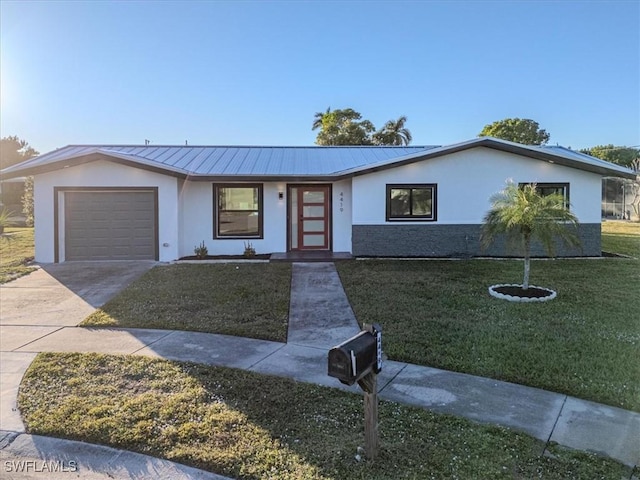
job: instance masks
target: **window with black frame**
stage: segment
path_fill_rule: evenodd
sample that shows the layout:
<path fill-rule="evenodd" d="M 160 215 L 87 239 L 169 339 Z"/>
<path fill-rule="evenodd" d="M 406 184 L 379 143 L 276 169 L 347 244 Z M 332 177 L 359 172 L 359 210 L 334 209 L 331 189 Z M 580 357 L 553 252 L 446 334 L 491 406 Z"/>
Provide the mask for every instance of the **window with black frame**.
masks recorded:
<path fill-rule="evenodd" d="M 553 194 L 557 194 L 561 195 L 564 199 L 564 203 L 567 208 L 569 208 L 569 183 L 532 183 L 535 187 L 536 191 L 543 196 L 548 196 Z M 518 187 L 522 188 L 530 183 L 520 183 Z"/>
<path fill-rule="evenodd" d="M 215 238 L 262 238 L 263 232 L 263 208 L 262 204 L 263 192 L 262 185 L 252 184 L 227 184 L 223 185 L 214 185 Z"/>
<path fill-rule="evenodd" d="M 386 221 L 435 221 L 437 218 L 437 184 L 388 184 L 386 190 Z"/>

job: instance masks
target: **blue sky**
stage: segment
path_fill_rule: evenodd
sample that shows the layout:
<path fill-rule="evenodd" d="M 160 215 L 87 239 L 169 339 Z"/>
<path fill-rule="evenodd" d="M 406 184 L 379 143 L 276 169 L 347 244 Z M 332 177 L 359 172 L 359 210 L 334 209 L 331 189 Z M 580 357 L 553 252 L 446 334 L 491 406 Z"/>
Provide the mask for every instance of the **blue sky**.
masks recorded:
<path fill-rule="evenodd" d="M 146 138 L 153 144 L 259 145 L 313 145 L 317 133 L 310 130 L 315 111 L 352 107 L 380 128 L 386 121 L 406 114 L 415 145 L 454 143 L 474 138 L 485 124 L 508 117 L 532 118 L 551 134 L 550 143 L 580 148 L 601 144 L 640 145 L 640 1 L 388 1 L 282 1 L 46 2 L 1 0 L 0 5 L 1 136 L 18 135 L 42 153 L 64 145 L 98 143 L 143 144 Z"/>

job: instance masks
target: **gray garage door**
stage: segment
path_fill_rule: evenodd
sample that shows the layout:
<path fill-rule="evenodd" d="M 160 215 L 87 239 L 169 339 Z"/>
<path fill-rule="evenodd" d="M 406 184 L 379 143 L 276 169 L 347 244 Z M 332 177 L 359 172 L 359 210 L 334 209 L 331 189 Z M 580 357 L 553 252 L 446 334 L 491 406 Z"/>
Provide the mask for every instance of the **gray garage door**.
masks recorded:
<path fill-rule="evenodd" d="M 156 196 L 154 191 L 67 191 L 64 196 L 65 260 L 95 260 L 156 259 L 157 244 L 156 239 Z"/>

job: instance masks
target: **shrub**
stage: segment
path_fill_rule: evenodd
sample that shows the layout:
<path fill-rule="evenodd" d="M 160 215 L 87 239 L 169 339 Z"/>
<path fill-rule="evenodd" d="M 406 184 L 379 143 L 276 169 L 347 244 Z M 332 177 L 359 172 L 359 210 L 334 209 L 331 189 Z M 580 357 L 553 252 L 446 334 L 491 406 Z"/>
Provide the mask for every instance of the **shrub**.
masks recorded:
<path fill-rule="evenodd" d="M 208 249 L 203 240 L 200 245 L 194 247 L 194 252 L 195 256 L 199 259 L 205 259 L 208 254 Z"/>
<path fill-rule="evenodd" d="M 250 258 L 255 256 L 256 255 L 256 251 L 251 242 L 245 242 L 245 249 L 243 255 L 246 257 Z"/>

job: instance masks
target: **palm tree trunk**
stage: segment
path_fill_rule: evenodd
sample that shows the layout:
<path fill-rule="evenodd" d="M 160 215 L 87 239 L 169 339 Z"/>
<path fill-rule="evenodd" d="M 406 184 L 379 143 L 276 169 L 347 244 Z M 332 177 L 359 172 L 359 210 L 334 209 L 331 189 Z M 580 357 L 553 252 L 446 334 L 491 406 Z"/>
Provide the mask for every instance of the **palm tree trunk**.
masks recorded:
<path fill-rule="evenodd" d="M 523 289 L 528 289 L 529 285 L 530 261 L 530 235 L 525 234 L 524 239 L 524 270 L 523 285 Z"/>
<path fill-rule="evenodd" d="M 524 261 L 524 272 L 523 285 L 523 289 L 528 289 L 529 285 L 530 260 L 530 256 L 525 256 Z"/>

